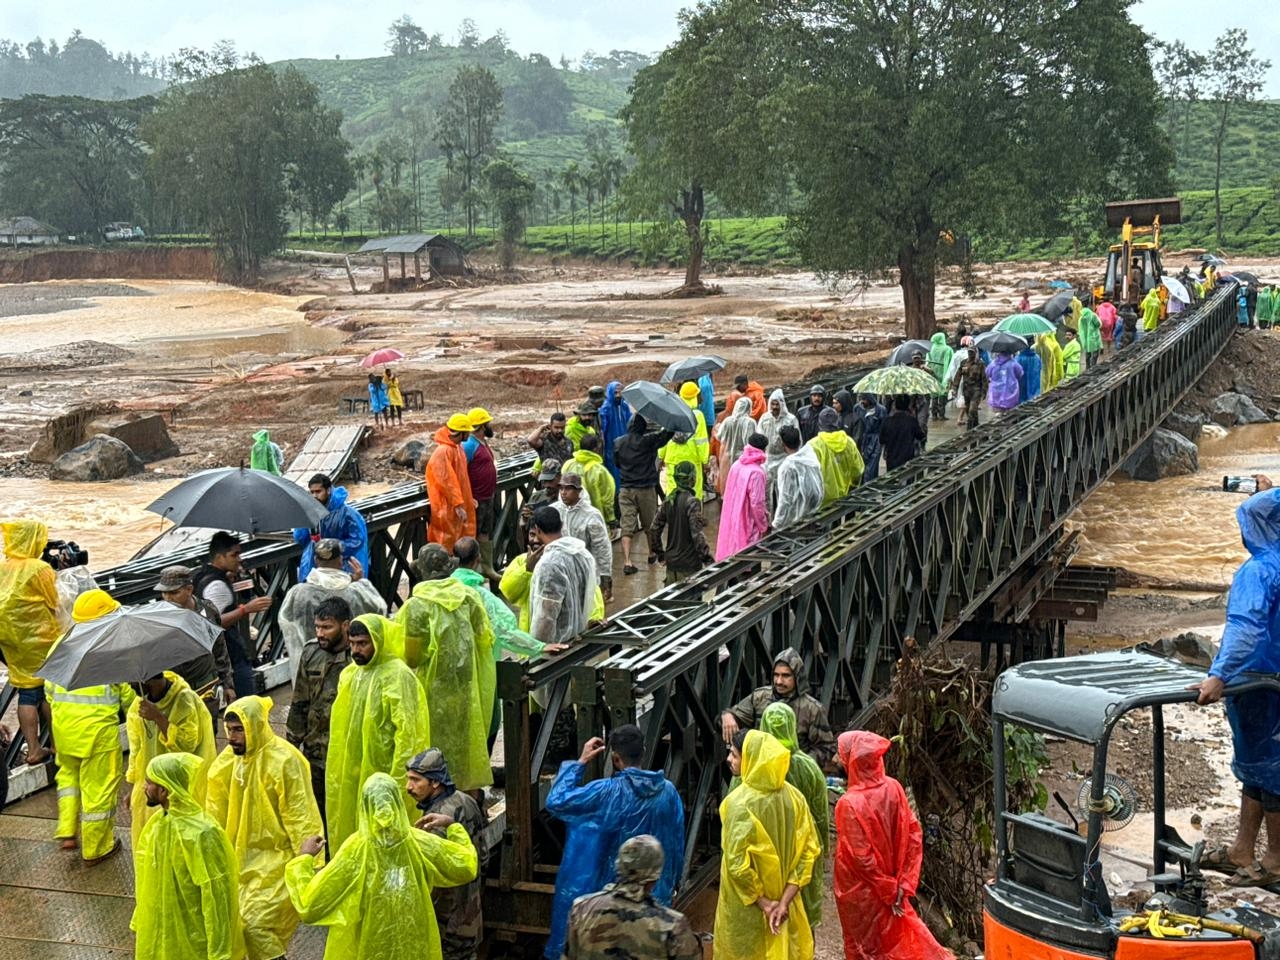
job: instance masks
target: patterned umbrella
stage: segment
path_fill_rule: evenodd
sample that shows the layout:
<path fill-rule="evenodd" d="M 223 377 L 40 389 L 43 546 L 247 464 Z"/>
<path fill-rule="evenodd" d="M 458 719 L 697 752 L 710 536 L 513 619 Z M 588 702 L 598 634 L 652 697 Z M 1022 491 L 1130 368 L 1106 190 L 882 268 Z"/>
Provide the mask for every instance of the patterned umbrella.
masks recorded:
<path fill-rule="evenodd" d="M 877 369 L 866 375 L 853 386 L 854 393 L 871 393 L 879 395 L 928 395 L 938 392 L 939 382 L 928 370 L 905 365 L 898 365 Z"/>
<path fill-rule="evenodd" d="M 1023 336 L 1031 336 L 1055 332 L 1056 326 L 1044 317 L 1035 314 L 1021 313 L 1004 318 L 995 326 L 995 330 Z"/>

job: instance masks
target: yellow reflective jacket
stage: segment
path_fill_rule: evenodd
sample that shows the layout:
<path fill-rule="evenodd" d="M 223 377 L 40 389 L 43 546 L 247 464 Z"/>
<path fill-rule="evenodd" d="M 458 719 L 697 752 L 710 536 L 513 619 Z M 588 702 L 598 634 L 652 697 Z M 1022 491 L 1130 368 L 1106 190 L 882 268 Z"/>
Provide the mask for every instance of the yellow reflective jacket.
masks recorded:
<path fill-rule="evenodd" d="M 237 902 L 238 870 L 235 853 L 224 831 L 202 809 L 194 794 L 195 781 L 204 776 L 204 765 L 197 757 L 181 752 L 154 757 L 140 775 L 163 787 L 169 792 L 168 809 L 150 819 L 135 848 L 135 908 L 130 925 L 136 934 L 136 955 L 151 960 L 240 960 L 245 956 Z"/>
<path fill-rule="evenodd" d="M 59 604 L 56 576 L 51 567 L 40 558 L 47 543 L 47 529 L 42 522 L 19 520 L 0 524 L 3 533 L 5 560 L 0 566 L 0 648 L 8 666 L 10 683 L 17 688 L 39 688 L 43 683 L 35 676 L 62 632 L 56 617 Z"/>
<path fill-rule="evenodd" d="M 128 684 L 99 685 L 69 690 L 46 681 L 46 692 L 50 701 L 54 740 L 59 754 L 84 759 L 96 754 L 120 749 L 119 738 L 120 711 L 129 709 L 137 695 Z"/>
<path fill-rule="evenodd" d="M 657 455 L 660 462 L 666 466 L 662 478 L 662 486 L 665 494 L 670 495 L 675 488 L 674 469 L 678 463 L 688 461 L 695 465 L 695 476 L 694 493 L 700 501 L 703 497 L 704 483 L 704 475 L 703 466 L 709 457 L 709 446 L 699 446 L 694 438 L 690 437 L 683 443 L 678 443 L 673 439 L 658 450 Z M 701 418 L 700 412 L 693 411 Z M 707 455 L 703 456 L 705 450 Z"/>
<path fill-rule="evenodd" d="M 487 741 L 496 687 L 496 667 L 492 653 L 494 634 L 483 604 L 477 593 L 456 579 L 421 581 L 398 611 L 396 621 L 403 634 L 405 660 L 415 674 L 425 693 L 431 735 L 430 744 L 444 752 L 452 779 L 459 790 L 469 791 L 493 784 Z"/>
<path fill-rule="evenodd" d="M 163 674 L 170 684 L 169 689 L 155 705 L 169 720 L 168 731 L 162 735 L 157 724 L 143 719 L 139 712 L 143 697 L 135 698 L 126 715 L 126 730 L 130 754 L 125 778 L 133 787 L 130 803 L 132 815 L 134 848 L 136 851 L 141 831 L 156 808 L 147 807 L 143 787 L 148 762 L 159 755 L 182 752 L 196 755 L 202 762 L 192 788 L 196 801 L 204 804 L 207 768 L 216 752 L 212 719 L 204 703 L 183 678 L 168 670 Z"/>
<path fill-rule="evenodd" d="M 287 864 L 286 879 L 291 900 L 304 922 L 330 927 L 325 954 L 326 960 L 441 960 L 440 936 L 431 899 L 433 888 L 462 886 L 476 877 L 479 857 L 463 825 L 451 823 L 444 838 L 412 827 L 402 799 L 405 789 L 383 773 L 370 775 L 361 792 L 358 830 L 341 846 L 328 866 L 317 872 L 313 857 L 299 857 Z"/>
<path fill-rule="evenodd" d="M 771 735 L 755 730 L 748 732 L 742 751 L 742 784 L 723 800 L 719 809 L 722 823 L 720 886 L 714 933 L 714 957 L 718 960 L 792 960 L 813 957 L 814 948 L 812 934 L 801 896 L 793 900 L 789 915 L 778 935 L 771 934 L 764 913 L 753 904 L 762 896 L 779 900 L 789 882 L 803 889 L 810 881 L 815 860 L 821 855 L 821 848 L 804 795 L 785 781 L 791 758 L 789 751 Z"/>
<path fill-rule="evenodd" d="M 208 771 L 205 811 L 228 833 L 239 862 L 239 902 L 249 960 L 272 960 L 285 954 L 300 921 L 289 900 L 285 884 L 285 867 L 297 855 L 304 838 L 323 834 L 323 824 L 311 782 L 309 764 L 298 749 L 274 733 L 268 721 L 272 700 L 266 697 L 248 696 L 237 699 L 226 709 L 226 716 L 238 718 L 245 727 L 245 753 L 239 757 L 229 745 L 215 758 Z"/>
<path fill-rule="evenodd" d="M 822 505 L 823 509 L 848 494 L 850 490 L 859 483 L 865 469 L 864 462 L 855 442 L 842 430 L 818 433 L 809 443 L 819 462 L 822 474 L 824 492 Z"/>
<path fill-rule="evenodd" d="M 404 791 L 407 761 L 431 743 L 428 709 L 424 692 L 416 676 L 403 660 L 403 643 L 398 626 L 382 616 L 367 614 L 355 618 L 367 627 L 376 651 L 367 665 L 349 663 L 341 673 L 330 719 L 330 735 L 326 757 L 326 817 L 329 845 L 335 849 L 358 829 L 360 788 L 374 772 L 390 773 L 400 786 L 405 810 L 415 810 L 414 801 Z"/>

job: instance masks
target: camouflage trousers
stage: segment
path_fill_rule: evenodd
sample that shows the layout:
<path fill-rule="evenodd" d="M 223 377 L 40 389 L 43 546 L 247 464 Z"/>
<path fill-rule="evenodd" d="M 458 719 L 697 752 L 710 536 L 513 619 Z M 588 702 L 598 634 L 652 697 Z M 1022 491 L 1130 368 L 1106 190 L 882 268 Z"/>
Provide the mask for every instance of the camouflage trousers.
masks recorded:
<path fill-rule="evenodd" d="M 441 944 L 441 952 L 443 960 L 476 960 L 480 937 L 460 937 L 442 930 L 440 938 Z"/>

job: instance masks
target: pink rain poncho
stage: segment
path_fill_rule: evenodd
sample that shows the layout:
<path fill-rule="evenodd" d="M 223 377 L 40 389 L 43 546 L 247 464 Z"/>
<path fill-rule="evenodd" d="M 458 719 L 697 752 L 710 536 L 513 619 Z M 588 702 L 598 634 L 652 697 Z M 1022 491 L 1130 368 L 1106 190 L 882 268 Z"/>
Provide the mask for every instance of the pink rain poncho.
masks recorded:
<path fill-rule="evenodd" d="M 844 938 L 846 960 L 947 960 L 952 954 L 937 943 L 910 903 L 917 889 L 923 853 L 922 830 L 911 812 L 903 787 L 884 773 L 883 757 L 891 742 L 869 731 L 857 730 L 844 733 L 838 739 L 838 754 L 847 771 L 848 787 L 835 808 L 837 843 L 834 870 L 834 893 Z M 898 903 L 901 917 L 893 912 Z"/>
<path fill-rule="evenodd" d="M 724 493 L 715 557 L 719 561 L 740 551 L 762 539 L 768 530 L 769 520 L 766 491 L 767 481 L 764 465 L 766 460 L 766 451 L 748 444 L 729 471 Z"/>

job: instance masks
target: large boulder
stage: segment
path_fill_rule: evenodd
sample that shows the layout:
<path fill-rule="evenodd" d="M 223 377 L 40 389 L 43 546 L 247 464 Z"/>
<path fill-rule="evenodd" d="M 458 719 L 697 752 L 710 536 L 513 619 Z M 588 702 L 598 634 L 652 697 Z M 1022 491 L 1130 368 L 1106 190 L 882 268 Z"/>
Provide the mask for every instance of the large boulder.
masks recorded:
<path fill-rule="evenodd" d="M 1270 422 L 1271 417 L 1257 406 L 1249 397 L 1237 392 L 1226 392 L 1215 398 L 1210 415 L 1213 421 L 1224 427 L 1258 423 Z"/>
<path fill-rule="evenodd" d="M 416 470 L 424 460 L 424 455 L 427 450 L 427 443 L 420 439 L 410 439 L 397 448 L 391 455 L 391 462 L 397 465 Z"/>
<path fill-rule="evenodd" d="M 1158 427 L 1152 435 L 1128 458 L 1121 469 L 1133 479 L 1150 482 L 1169 477 L 1195 474 L 1199 469 L 1197 445 L 1181 434 Z"/>
<path fill-rule="evenodd" d="M 108 481 L 143 472 L 143 463 L 123 441 L 111 436 L 103 434 L 94 437 L 57 458 L 50 467 L 50 479 L 81 482 Z"/>
<path fill-rule="evenodd" d="M 1217 653 L 1217 647 L 1208 636 L 1193 632 L 1185 632 L 1171 638 L 1164 638 L 1151 645 L 1142 645 L 1154 653 L 1177 660 L 1185 664 L 1207 669 L 1212 663 Z"/>
<path fill-rule="evenodd" d="M 180 451 L 167 432 L 167 424 L 161 415 L 153 413 L 126 413 L 94 419 L 85 430 L 85 436 L 106 434 L 122 440 L 145 464 L 177 455 Z"/>
<path fill-rule="evenodd" d="M 1166 429 L 1184 436 L 1193 443 L 1198 442 L 1204 426 L 1204 417 L 1200 414 L 1176 411 L 1169 415 L 1161 426 Z"/>

